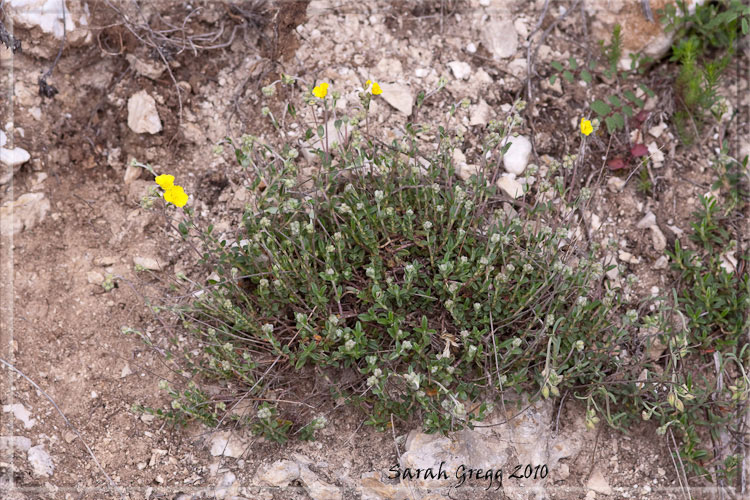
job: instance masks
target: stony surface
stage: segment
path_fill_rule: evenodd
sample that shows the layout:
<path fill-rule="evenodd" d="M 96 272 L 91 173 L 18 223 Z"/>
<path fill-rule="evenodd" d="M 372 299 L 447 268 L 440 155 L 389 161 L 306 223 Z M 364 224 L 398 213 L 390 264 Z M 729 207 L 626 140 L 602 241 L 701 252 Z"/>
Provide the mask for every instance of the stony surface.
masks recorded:
<path fill-rule="evenodd" d="M 39 192 L 22 194 L 16 201 L 4 203 L 0 208 L 0 234 L 5 235 L 12 234 L 16 234 L 24 230 L 30 230 L 43 221 L 47 215 L 50 209 L 50 203 L 45 194 Z"/>
<path fill-rule="evenodd" d="M 23 452 L 28 451 L 31 447 L 31 441 L 29 438 L 22 436 L 0 436 L 0 450 L 4 450 L 13 449 Z"/>
<path fill-rule="evenodd" d="M 228 431 L 223 432 L 218 432 L 213 435 L 210 441 L 210 452 L 212 456 L 223 456 L 235 458 L 240 458 L 247 448 L 247 444 L 237 435 Z"/>
<path fill-rule="evenodd" d="M 155 271 L 160 271 L 165 269 L 165 264 L 159 262 L 157 258 L 150 257 L 135 256 L 133 259 L 133 263 L 137 266 L 143 267 L 143 269 Z"/>
<path fill-rule="evenodd" d="M 3 8 L 12 18 L 18 37 L 25 29 L 30 31 L 32 37 L 24 36 L 20 38 L 24 41 L 23 51 L 46 58 L 54 57 L 57 53 L 64 35 L 67 44 L 74 46 L 80 46 L 91 42 L 93 37 L 89 27 L 89 8 L 84 0 L 68 0 L 61 2 L 54 0 L 8 0 Z"/>
<path fill-rule="evenodd" d="M 164 74 L 166 69 L 163 64 L 150 61 L 144 60 L 132 54 L 128 54 L 126 57 L 132 68 L 140 75 L 144 76 L 153 80 L 157 80 Z"/>
<path fill-rule="evenodd" d="M 316 500 L 342 500 L 343 496 L 341 490 L 337 487 L 319 478 L 307 465 L 300 464 L 300 480 L 311 499 Z"/>
<path fill-rule="evenodd" d="M 520 415 L 507 414 L 513 417 L 508 424 L 500 411 L 489 423 L 489 427 L 461 431 L 449 437 L 424 434 L 414 430 L 408 435 L 400 463 L 401 469 L 432 469 L 436 475 L 443 469 L 449 477 L 456 478 L 456 471 L 462 472 L 461 465 L 471 464 L 472 468 L 495 471 L 512 469 L 514 464 L 547 464 L 550 470 L 557 469 L 559 460 L 576 456 L 587 439 L 581 433 L 583 429 L 576 432 L 568 432 L 564 437 L 555 435 L 548 425 L 555 409 L 549 402 L 537 402 Z M 505 488 L 504 492 L 510 498 L 524 498 L 524 491 L 533 490 L 541 494 L 547 482 L 539 480 L 532 483 Z M 444 480 L 431 476 L 427 478 L 415 479 L 407 482 L 423 489 L 441 492 L 447 487 Z M 481 490 L 489 487 L 489 477 L 469 482 L 467 489 Z M 372 477 L 368 484 L 372 491 L 393 491 Z"/>
<path fill-rule="evenodd" d="M 300 467 L 298 463 L 290 460 L 278 460 L 260 472 L 258 477 L 261 482 L 273 487 L 285 487 L 291 482 L 300 478 Z"/>
<path fill-rule="evenodd" d="M 630 69 L 630 55 L 640 51 L 651 58 L 658 59 L 665 55 L 671 46 L 673 34 L 665 32 L 658 21 L 657 12 L 672 0 L 649 0 L 652 18 L 648 19 L 644 11 L 640 0 L 620 0 L 609 2 L 586 2 L 587 12 L 592 21 L 592 34 L 597 39 L 609 41 L 616 23 L 622 25 L 623 54 L 620 65 L 624 69 Z M 695 11 L 695 5 L 703 4 L 705 0 L 687 0 L 686 3 L 691 13 Z"/>
<path fill-rule="evenodd" d="M 227 498 L 236 498 L 236 495 L 239 493 L 240 485 L 236 482 L 237 478 L 235 474 L 231 472 L 226 472 L 222 477 L 214 491 L 214 495 L 217 500 L 223 500 Z"/>
<path fill-rule="evenodd" d="M 488 104 L 484 99 L 480 99 L 478 103 L 472 107 L 470 118 L 470 126 L 481 126 L 485 125 L 489 122 L 491 114 L 491 110 Z"/>
<path fill-rule="evenodd" d="M 0 147 L 0 176 L 0 185 L 9 183 L 13 177 L 24 163 L 28 162 L 32 156 L 23 148 L 17 147 L 9 149 L 9 148 Z"/>
<path fill-rule="evenodd" d="M 168 347 L 140 293 L 163 298 L 152 273 L 135 273 L 132 256 L 159 257 L 165 278 L 179 269 L 199 281 L 208 273 L 193 273 L 192 249 L 183 247 L 158 214 L 142 209 L 138 202 L 154 183 L 145 174 L 125 185 L 125 169 L 132 157 L 178 175 L 191 195 L 191 204 L 204 222 L 223 223 L 227 235 L 253 195 L 254 172 L 238 167 L 225 143 L 223 155 L 214 152 L 214 142 L 248 132 L 274 145 L 279 135 L 259 111 L 266 105 L 282 120 L 287 101 L 286 89 L 265 100 L 260 89 L 276 80 L 280 71 L 298 76 L 300 89 L 313 81 L 330 81 L 347 105 L 337 115 L 358 102 L 356 91 L 369 78 L 406 89 L 398 107 L 384 97 L 374 99 L 370 122 L 375 138 L 389 143 L 402 137 L 408 120 L 433 126 L 446 123 L 445 107 L 469 97 L 448 124 L 464 136 L 457 144 L 463 179 L 481 164 L 481 142 L 490 120 L 504 120 L 516 97 L 525 95 L 525 38 L 533 31 L 545 2 L 446 1 L 444 13 L 434 8 L 437 3 L 378 2 L 344 7 L 329 0 L 311 2 L 298 18 L 289 8 L 278 27 L 278 42 L 267 47 L 251 26 L 241 26 L 229 47 L 175 53 L 170 66 L 182 89 L 182 124 L 174 86 L 165 71 L 157 82 L 132 57 L 160 68 L 138 40 L 120 44 L 120 18 L 98 18 L 106 4 L 89 2 L 93 26 L 108 26 L 100 34 L 101 46 L 66 47 L 52 80 L 61 92 L 55 99 L 40 99 L 37 77 L 50 62 L 35 59 L 30 51 L 13 57 L 15 97 L 14 147 L 22 147 L 31 154 L 14 178 L 15 193 L 0 185 L 0 205 L 15 201 L 19 193 L 42 192 L 49 203 L 48 217 L 33 229 L 15 234 L 14 343 L 1 343 L 3 359 L 15 358 L 17 365 L 54 396 L 118 486 L 132 488 L 144 497 L 186 499 L 225 496 L 267 500 L 310 498 L 298 475 L 275 490 L 258 479 L 263 469 L 279 459 L 306 467 L 345 499 L 361 490 L 374 498 L 459 498 L 474 491 L 441 495 L 389 480 L 389 469 L 404 451 L 405 434 L 419 425 L 403 426 L 382 434 L 362 423 L 368 417 L 346 407 L 331 410 L 332 428 L 311 444 L 294 440 L 281 445 L 249 437 L 241 458 L 211 454 L 211 430 L 193 424 L 177 430 L 150 415 L 131 411 L 132 403 L 168 409 L 170 399 L 157 387 L 160 379 L 181 380 L 157 352 Z M 653 285 L 663 292 L 670 286 L 669 260 L 654 249 L 651 229 L 637 229 L 637 221 L 650 210 L 665 234 L 668 230 L 688 242 L 690 214 L 715 175 L 703 156 L 676 146 L 669 128 L 659 134 L 653 127 L 669 120 L 663 111 L 673 101 L 657 100 L 639 133 L 648 149 L 657 186 L 650 197 L 637 191 L 637 176 L 625 182 L 630 172 L 601 170 L 607 137 L 590 138 L 589 145 L 601 146 L 578 172 L 584 182 L 592 171 L 591 238 L 615 264 L 621 249 L 632 257 L 615 269 L 602 288 L 636 273 L 641 283 L 628 297 L 649 296 Z M 669 449 L 655 436 L 652 422 L 634 424 L 631 434 L 622 435 L 604 427 L 583 434 L 579 402 L 568 395 L 558 413 L 544 413 L 548 430 L 581 437 L 581 451 L 559 459 L 542 491 L 525 490 L 528 496 L 555 500 L 581 499 L 595 462 L 613 492 L 610 498 L 681 499 Z M 523 115 L 526 121 L 516 130 L 529 138 L 533 132 L 538 154 L 556 158 L 576 150 L 575 124 L 566 123 L 596 91 L 558 81 L 554 89 L 544 84 L 550 61 L 586 57 L 584 42 L 596 36 L 584 33 L 578 12 L 553 27 L 534 61 L 534 100 Z M 53 455 L 53 477 L 36 476 L 24 453 L 16 456 L 18 484 L 51 498 L 65 497 L 65 488 L 101 488 L 102 474 L 92 465 L 74 433 L 70 432 L 45 399 L 21 381 L 14 384 L 14 400 L 31 409 L 38 424 L 24 431 L 29 447 L 42 444 Z M 134 133 L 127 125 L 127 99 L 144 90 L 156 101 L 162 133 Z M 239 17 L 206 2 L 188 19 L 189 35 L 223 27 L 226 41 Z M 179 27 L 187 14 L 184 3 L 139 2 L 130 19 L 165 20 Z M 485 26 L 500 20 L 512 21 L 515 52 L 499 58 L 490 48 Z M 18 28 L 29 48 L 44 42 L 54 58 L 60 44 L 51 34 Z M 500 448 L 534 457 L 533 439 L 524 447 L 510 443 L 511 433 L 492 434 L 488 439 L 506 441 Z M 747 85 L 738 76 L 721 93 L 747 101 Z M 738 133 L 721 128 L 706 135 L 703 151 L 715 151 L 714 132 L 726 135 L 732 145 Z M 448 63 L 462 60 L 472 67 L 468 80 L 457 80 Z M 552 3 L 542 27 L 547 28 L 571 2 Z M 154 341 L 150 350 L 135 335 L 122 335 L 120 326 L 133 326 Z M 107 293 L 96 282 L 108 274 L 124 277 Z M 421 90 L 429 94 L 446 78 L 446 87 L 430 95 L 419 110 L 413 104 Z M 487 162 L 488 179 L 504 171 L 497 157 Z M 311 118 L 304 103 L 291 97 L 304 123 Z M 7 72 L 0 72 L 3 88 L 11 88 Z M 0 49 L 0 65 L 10 63 L 7 51 Z M 312 463 L 298 462 L 293 453 L 304 453 Z M 747 104 L 737 103 L 738 116 L 745 116 Z M 266 40 L 277 40 L 270 22 Z M 7 377 L 0 377 L 0 387 L 7 389 Z M 659 168 L 657 151 L 666 158 Z"/>
<path fill-rule="evenodd" d="M 611 495 L 614 493 L 608 482 L 599 468 L 595 468 L 592 474 L 587 483 L 587 488 L 597 493 L 605 495 Z"/>
<path fill-rule="evenodd" d="M 3 405 L 3 413 L 12 413 L 12 415 L 23 423 L 25 429 L 32 429 L 36 422 L 35 418 L 31 418 L 31 413 L 25 408 L 23 404 L 19 403 L 15 403 L 11 405 Z"/>

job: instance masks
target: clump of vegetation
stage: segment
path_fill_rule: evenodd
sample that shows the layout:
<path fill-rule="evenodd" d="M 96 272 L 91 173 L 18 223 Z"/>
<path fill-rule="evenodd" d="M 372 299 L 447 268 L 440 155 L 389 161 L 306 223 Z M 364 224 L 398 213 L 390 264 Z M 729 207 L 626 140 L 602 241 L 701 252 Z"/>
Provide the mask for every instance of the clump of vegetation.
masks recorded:
<path fill-rule="evenodd" d="M 726 0 L 715 2 L 707 2 L 696 6 L 695 12 L 691 14 L 685 2 L 678 0 L 676 6 L 670 3 L 660 12 L 666 31 L 675 31 L 671 60 L 678 64 L 679 70 L 675 81 L 677 90 L 676 99 L 677 108 L 673 117 L 678 134 L 682 142 L 689 145 L 695 140 L 710 116 L 719 117 L 723 114 L 717 104 L 719 100 L 717 93 L 718 86 L 724 71 L 734 56 L 736 41 L 740 35 L 747 35 L 749 31 L 750 7 L 737 0 Z"/>
<path fill-rule="evenodd" d="M 606 126 L 609 134 L 625 129 L 625 120 L 631 118 L 645 106 L 645 97 L 651 97 L 655 95 L 652 90 L 637 80 L 637 76 L 643 73 L 647 61 L 642 57 L 633 57 L 630 70 L 618 70 L 618 66 L 622 53 L 621 25 L 615 25 L 611 42 L 607 44 L 601 43 L 599 57 L 593 58 L 586 63 L 571 56 L 565 64 L 559 61 L 552 61 L 550 64 L 555 71 L 548 79 L 553 85 L 559 76 L 568 83 L 573 83 L 577 80 L 587 85 L 592 85 L 596 77 L 600 78 L 618 91 L 602 99 L 597 99 L 591 102 L 590 108 Z"/>
<path fill-rule="evenodd" d="M 254 211 L 246 213 L 235 245 L 214 238 L 210 229 L 205 233 L 205 261 L 219 276 L 199 299 L 181 312 L 187 329 L 206 340 L 202 353 L 190 359 L 202 375 L 242 387 L 249 397 L 259 398 L 270 389 L 293 380 L 321 378 L 330 369 L 347 372 L 347 384 L 333 384 L 331 396 L 344 398 L 368 411 L 368 423 L 383 430 L 394 421 L 407 422 L 417 415 L 429 433 L 459 428 L 485 416 L 495 395 L 507 391 L 554 397 L 574 386 L 591 388 L 579 393 L 594 400 L 608 395 L 601 383 L 618 369 L 618 355 L 628 331 L 612 322 L 610 311 L 616 301 L 614 291 L 605 292 L 600 285 L 604 269 L 591 255 L 574 248 L 570 226 L 550 226 L 548 221 L 560 217 L 553 205 L 541 204 L 523 216 L 507 217 L 501 207 L 503 198 L 484 182 L 455 183 L 447 151 L 425 168 L 415 166 L 416 151 L 370 147 L 341 152 L 340 161 L 318 177 L 315 192 L 304 192 L 289 172 L 289 150 L 283 157 L 250 137 L 235 148 L 240 162 L 263 162 L 268 181 Z M 174 394 L 180 413 L 215 425 L 218 417 L 206 400 L 196 405 L 194 388 L 189 394 Z M 272 411 L 285 414 L 279 421 L 297 420 L 296 428 L 309 426 L 299 421 L 298 406 L 280 404 Z M 281 425 L 271 431 L 282 434 L 288 429 Z M 320 151 L 323 161 L 331 157 Z"/>

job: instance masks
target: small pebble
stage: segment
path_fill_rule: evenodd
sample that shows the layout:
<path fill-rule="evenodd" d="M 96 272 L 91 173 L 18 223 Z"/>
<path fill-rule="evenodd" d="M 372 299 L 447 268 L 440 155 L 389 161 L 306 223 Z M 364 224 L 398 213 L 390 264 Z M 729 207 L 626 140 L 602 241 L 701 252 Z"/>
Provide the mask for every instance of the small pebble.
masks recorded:
<path fill-rule="evenodd" d="M 667 256 L 663 255 L 662 255 L 655 261 L 652 267 L 655 270 L 660 270 L 667 269 L 668 265 L 668 260 Z"/>
<path fill-rule="evenodd" d="M 622 179 L 618 177 L 610 177 L 607 183 L 609 190 L 614 193 L 622 192 L 624 188 L 626 183 L 625 179 Z"/>

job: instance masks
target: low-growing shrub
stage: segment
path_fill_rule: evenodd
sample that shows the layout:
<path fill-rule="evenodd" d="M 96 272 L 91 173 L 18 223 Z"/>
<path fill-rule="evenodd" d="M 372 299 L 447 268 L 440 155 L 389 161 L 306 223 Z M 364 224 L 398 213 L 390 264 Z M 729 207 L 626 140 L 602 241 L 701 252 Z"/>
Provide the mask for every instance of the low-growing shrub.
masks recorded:
<path fill-rule="evenodd" d="M 506 390 L 556 396 L 569 387 L 596 385 L 615 371 L 625 330 L 614 325 L 608 313 L 616 294 L 602 289 L 603 266 L 575 247 L 571 228 L 564 226 L 551 227 L 547 222 L 558 209 L 550 203 L 523 214 L 509 215 L 501 209 L 503 198 L 483 182 L 457 183 L 439 158 L 427 168 L 417 167 L 396 149 L 371 149 L 346 158 L 346 164 L 318 176 L 318 190 L 304 194 L 291 177 L 284 177 L 282 160 L 276 181 L 269 181 L 254 211 L 246 213 L 234 245 L 206 233 L 204 261 L 217 271 L 217 280 L 183 313 L 187 328 L 208 339 L 206 350 L 193 360 L 205 375 L 237 383 L 255 397 L 261 397 L 271 386 L 320 377 L 330 369 L 348 372 L 345 383 L 332 385 L 332 394 L 358 404 L 369 413 L 369 423 L 383 430 L 396 418 L 405 422 L 418 415 L 427 431 L 448 430 L 482 418 L 495 395 Z M 341 167 L 362 165 L 363 173 L 341 177 Z M 266 146 L 255 143 L 252 147 L 267 152 Z"/>

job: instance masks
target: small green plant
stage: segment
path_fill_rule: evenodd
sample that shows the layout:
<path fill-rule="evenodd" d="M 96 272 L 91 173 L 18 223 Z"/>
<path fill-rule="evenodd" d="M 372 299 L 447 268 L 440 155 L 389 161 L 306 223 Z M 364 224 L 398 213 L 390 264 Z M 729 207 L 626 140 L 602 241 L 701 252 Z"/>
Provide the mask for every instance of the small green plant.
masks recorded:
<path fill-rule="evenodd" d="M 115 281 L 115 277 L 110 273 L 107 273 L 101 285 L 103 289 L 107 292 L 111 291 L 111 290 L 117 286 Z"/>
<path fill-rule="evenodd" d="M 750 31 L 750 6 L 740 0 L 720 0 L 712 2 L 706 2 L 696 5 L 695 11 L 691 14 L 687 4 L 684 0 L 667 3 L 658 13 L 666 32 L 674 32 L 675 40 L 679 41 L 694 34 L 706 48 L 715 48 L 727 50 L 732 50 L 738 34 L 747 35 Z"/>
<path fill-rule="evenodd" d="M 700 243 L 707 250 L 717 246 L 723 245 L 729 238 L 729 234 L 722 222 L 725 217 L 715 197 L 711 196 L 700 196 L 701 206 L 700 210 L 694 213 L 695 221 L 691 225 L 694 231 L 690 238 L 697 243 Z"/>
<path fill-rule="evenodd" d="M 639 171 L 638 178 L 637 190 L 645 196 L 650 196 L 651 194 L 653 185 L 647 168 L 641 166 L 641 170 Z"/>
<path fill-rule="evenodd" d="M 679 430 L 682 440 L 679 457 L 691 472 L 712 481 L 735 481 L 741 452 L 734 448 L 707 446 L 704 434 L 708 432 L 713 443 L 722 442 L 721 429 L 728 433 L 739 432 L 737 414 L 744 408 L 750 386 L 745 367 L 750 365 L 750 351 L 745 339 L 750 321 L 750 277 L 744 267 L 750 255 L 733 256 L 739 251 L 737 241 L 732 239 L 731 220 L 741 214 L 744 199 L 739 194 L 743 182 L 734 172 L 747 164 L 747 157 L 740 163 L 726 155 L 726 145 L 713 164 L 720 176 L 713 188 L 727 192 L 728 203 L 724 204 L 715 196 L 701 196 L 701 208 L 695 212 L 690 239 L 700 247 L 698 251 L 688 250 L 677 239 L 673 252 L 669 252 L 674 268 L 679 274 L 679 287 L 675 297 L 685 334 L 672 351 L 674 382 L 685 384 L 691 397 L 686 399 L 678 394 L 669 399 L 679 411 L 670 421 L 662 416 L 662 424 Z M 686 366 L 704 366 L 704 371 L 688 370 Z"/>
<path fill-rule="evenodd" d="M 216 427 L 220 419 L 220 413 L 226 410 L 225 404 L 220 401 L 212 401 L 208 394 L 198 388 L 194 382 L 190 382 L 185 390 L 179 391 L 172 388 L 166 380 L 162 380 L 159 385 L 160 389 L 166 391 L 172 400 L 170 410 L 156 409 L 139 405 L 133 405 L 132 410 L 137 413 L 143 413 L 153 415 L 176 424 L 185 425 L 191 420 L 198 420 L 211 427 Z"/>
<path fill-rule="evenodd" d="M 660 12 L 660 17 L 665 26 L 665 31 L 674 31 L 671 61 L 676 62 L 679 68 L 676 84 L 677 109 L 673 118 L 679 137 L 684 144 L 689 145 L 696 139 L 714 108 L 718 100 L 717 89 L 724 70 L 731 61 L 735 51 L 735 44 L 740 34 L 747 35 L 750 16 L 750 6 L 744 5 L 738 0 L 726 0 L 715 2 L 707 2 L 696 6 L 695 12 L 691 14 L 684 1 L 678 0 L 676 6 L 670 3 Z"/>
<path fill-rule="evenodd" d="M 699 59 L 701 45 L 697 36 L 693 35 L 688 38 L 681 40 L 673 49 L 672 60 L 677 62 L 680 68 L 676 83 L 680 105 L 673 118 L 679 135 L 683 143 L 689 144 L 693 139 L 695 131 L 699 131 L 705 123 L 707 112 L 713 108 L 717 101 L 717 90 L 722 73 L 731 59 L 731 52 L 718 60 L 700 64 Z"/>
<path fill-rule="evenodd" d="M 724 141 L 718 157 L 711 163 L 717 175 L 717 179 L 712 186 L 712 190 L 721 190 L 726 192 L 727 202 L 724 211 L 726 215 L 742 206 L 743 202 L 750 197 L 750 189 L 747 188 L 750 181 L 748 166 L 749 157 L 747 156 L 740 161 L 731 157 L 728 155 L 729 147 L 728 142 Z"/>
<path fill-rule="evenodd" d="M 268 403 L 262 403 L 258 411 L 255 420 L 251 426 L 251 429 L 254 433 L 272 441 L 282 443 L 287 441 L 289 431 L 293 424 L 291 421 L 282 419 L 278 417 L 278 411 L 276 407 Z M 311 437 L 311 433 L 312 429 L 307 428 L 311 426 L 307 426 L 302 429 L 308 429 L 303 435 L 308 438 Z"/>
<path fill-rule="evenodd" d="M 630 70 L 618 71 L 618 65 L 622 54 L 621 41 L 621 25 L 616 25 L 614 29 L 611 44 L 605 45 L 601 41 L 601 57 L 593 59 L 586 64 L 571 56 L 567 62 L 567 67 L 561 61 L 551 61 L 551 66 L 557 72 L 550 76 L 550 83 L 554 83 L 559 76 L 569 83 L 579 80 L 590 86 L 594 83 L 597 73 L 602 80 L 609 81 L 619 92 L 591 102 L 590 107 L 607 126 L 607 131 L 611 134 L 624 129 L 626 119 L 634 116 L 645 104 L 644 96 L 653 98 L 654 94 L 646 85 L 636 81 L 634 77 L 640 74 L 645 66 L 645 58 L 633 57 Z"/>

